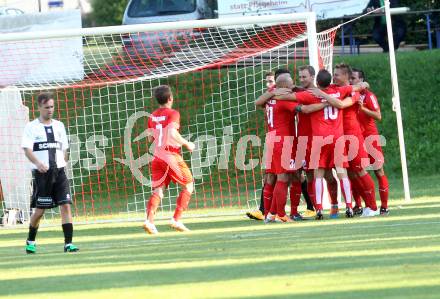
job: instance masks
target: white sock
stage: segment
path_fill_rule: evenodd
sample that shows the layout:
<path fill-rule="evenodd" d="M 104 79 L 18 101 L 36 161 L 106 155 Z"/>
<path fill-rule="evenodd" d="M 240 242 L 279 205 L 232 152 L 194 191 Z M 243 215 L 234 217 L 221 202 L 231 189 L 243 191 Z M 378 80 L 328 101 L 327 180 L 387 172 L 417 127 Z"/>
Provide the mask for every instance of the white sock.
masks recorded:
<path fill-rule="evenodd" d="M 317 204 L 320 205 L 322 204 L 323 183 L 323 179 L 322 178 L 318 178 L 315 180 L 315 184 L 316 200 Z"/>
<path fill-rule="evenodd" d="M 345 202 L 349 204 L 352 200 L 350 199 L 352 198 L 351 187 L 349 179 L 346 177 L 345 177 L 341 179 L 342 187 L 344 194 Z"/>

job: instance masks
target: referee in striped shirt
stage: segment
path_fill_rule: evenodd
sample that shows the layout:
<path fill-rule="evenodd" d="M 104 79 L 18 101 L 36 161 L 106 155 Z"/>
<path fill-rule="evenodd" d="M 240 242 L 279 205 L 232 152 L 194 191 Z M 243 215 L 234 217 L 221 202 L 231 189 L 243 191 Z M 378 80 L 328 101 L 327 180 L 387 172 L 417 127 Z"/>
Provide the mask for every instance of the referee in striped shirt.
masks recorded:
<path fill-rule="evenodd" d="M 22 146 L 27 158 L 31 163 L 33 178 L 33 191 L 31 203 L 31 208 L 36 208 L 30 219 L 29 233 L 26 242 L 26 253 L 36 253 L 36 245 L 35 240 L 39 225 L 40 220 L 46 209 L 50 209 L 59 206 L 61 214 L 63 232 L 65 241 L 64 248 L 64 252 L 75 252 L 79 250 L 76 246 L 72 244 L 73 230 L 71 208 L 72 201 L 70 196 L 68 179 L 65 173 L 65 168 L 68 155 L 67 156 L 68 143 L 66 131 L 63 123 L 52 118 L 54 111 L 54 103 L 53 94 L 46 92 L 38 94 L 38 103 L 39 117 L 25 126 L 22 142 Z"/>

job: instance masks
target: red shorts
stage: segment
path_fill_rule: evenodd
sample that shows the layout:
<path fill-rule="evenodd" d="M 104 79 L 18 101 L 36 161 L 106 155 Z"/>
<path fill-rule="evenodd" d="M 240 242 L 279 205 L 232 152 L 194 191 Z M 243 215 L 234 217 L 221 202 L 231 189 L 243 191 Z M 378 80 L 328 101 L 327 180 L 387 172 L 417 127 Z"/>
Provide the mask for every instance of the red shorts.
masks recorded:
<path fill-rule="evenodd" d="M 181 185 L 186 185 L 192 182 L 193 178 L 191 172 L 189 168 L 183 159 L 182 156 L 176 153 L 171 153 L 163 156 L 161 160 L 155 156 L 151 164 L 152 178 L 152 187 L 156 188 L 169 185 L 170 181 L 172 181 Z"/>
<path fill-rule="evenodd" d="M 329 144 L 325 144 L 321 146 L 318 141 L 312 144 L 310 158 L 310 163 L 308 169 L 314 169 L 319 168 L 330 169 L 336 167 L 344 168 L 348 168 L 348 165 L 346 157 L 345 144 L 344 139 L 340 139 L 339 142 L 337 137 L 333 137 L 333 141 Z"/>
<path fill-rule="evenodd" d="M 368 166 L 368 155 L 364 145 L 364 139 L 362 135 L 358 135 L 348 134 L 347 133 L 346 138 L 352 138 L 357 139 L 358 143 L 358 146 L 353 145 L 353 152 L 350 148 L 351 141 L 350 140 L 346 140 L 345 145 L 347 154 L 350 156 L 348 162 L 349 166 L 349 170 L 356 172 L 358 172 L 364 169 Z"/>
<path fill-rule="evenodd" d="M 296 155 L 294 159 L 294 160 L 301 164 L 299 166 L 305 170 L 309 169 L 310 161 L 311 150 L 312 140 L 312 136 L 298 136 L 296 150 Z"/>
<path fill-rule="evenodd" d="M 266 152 L 265 163 L 266 173 L 281 174 L 295 171 L 295 166 L 294 159 L 296 152 L 296 143 L 294 138 L 294 140 L 284 142 L 284 143 L 275 143 L 272 152 L 270 149 Z"/>
<path fill-rule="evenodd" d="M 371 135 L 369 136 L 364 136 L 365 139 L 370 139 L 365 144 L 365 148 L 368 155 L 369 160 L 370 164 L 373 168 L 375 170 L 382 168 L 385 161 L 384 162 L 384 157 L 382 149 L 380 143 L 379 136 L 377 135 Z"/>

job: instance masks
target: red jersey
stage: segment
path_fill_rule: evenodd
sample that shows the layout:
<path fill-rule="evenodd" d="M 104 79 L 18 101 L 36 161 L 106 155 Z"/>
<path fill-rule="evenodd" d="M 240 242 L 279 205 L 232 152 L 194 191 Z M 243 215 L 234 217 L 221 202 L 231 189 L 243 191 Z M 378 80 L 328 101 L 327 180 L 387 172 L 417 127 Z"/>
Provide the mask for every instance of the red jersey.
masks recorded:
<path fill-rule="evenodd" d="M 266 110 L 266 119 L 268 128 L 268 132 L 275 132 L 276 136 L 295 136 L 294 118 L 295 114 L 295 109 L 298 105 L 298 103 L 290 101 L 270 100 L 266 104 L 265 108 Z"/>
<path fill-rule="evenodd" d="M 359 107 L 358 103 L 360 100 L 360 95 L 357 91 L 351 95 L 353 105 L 344 109 L 343 117 L 344 133 L 348 135 L 352 134 L 353 135 L 359 134 L 361 136 L 362 132 L 358 117 L 359 113 Z"/>
<path fill-rule="evenodd" d="M 364 112 L 360 111 L 358 116 L 361 127 L 363 132 L 363 136 L 378 135 L 378 130 L 376 126 L 375 120 Z M 360 95 L 360 100 L 367 109 L 374 111 L 380 111 L 380 107 L 378 103 L 377 98 L 372 92 L 367 90 Z"/>
<path fill-rule="evenodd" d="M 353 105 L 344 109 L 343 112 L 343 122 L 344 134 L 351 135 L 362 135 L 361 127 L 358 118 L 359 108 L 358 103 L 360 100 L 360 94 L 357 92 L 353 92 L 352 87 L 350 90 L 349 85 L 345 86 L 338 86 L 343 89 L 341 89 L 341 95 L 340 99 L 342 100 L 348 97 L 352 98 Z M 332 83 L 331 87 L 339 87 Z"/>
<path fill-rule="evenodd" d="M 176 110 L 168 108 L 159 108 L 152 113 L 148 120 L 148 128 L 153 130 L 153 134 L 155 145 L 155 156 L 159 149 L 171 152 L 180 153 L 181 146 L 169 137 L 168 133 L 171 128 L 180 129 L 180 113 Z"/>
<path fill-rule="evenodd" d="M 301 113 L 296 114 L 297 120 L 297 137 L 302 136 L 312 136 L 312 134 L 311 123 L 309 114 Z M 299 87 L 295 87 L 294 92 L 298 92 L 305 91 L 306 89 Z"/>
<path fill-rule="evenodd" d="M 353 89 L 351 85 L 341 86 L 339 86 L 335 84 L 330 84 L 328 87 L 328 89 L 338 89 L 339 91 L 339 96 L 338 98 L 342 100 L 343 99 L 347 97 L 350 97 L 353 91 Z"/>
<path fill-rule="evenodd" d="M 312 132 L 314 136 L 326 136 L 333 135 L 337 138 L 343 135 L 343 120 L 342 114 L 340 110 L 332 106 L 328 106 L 323 109 L 310 114 Z M 352 89 L 351 86 L 343 87 L 339 87 L 335 85 L 332 85 L 322 91 L 336 98 L 340 99 L 344 96 L 351 93 Z M 309 92 L 306 91 L 297 93 L 296 94 L 297 101 L 302 104 L 311 104 L 324 102 L 325 100 L 314 96 Z"/>
<path fill-rule="evenodd" d="M 298 113 L 297 115 L 298 123 L 298 128 L 297 133 L 298 137 L 301 136 L 312 136 L 312 132 L 311 119 L 309 114 L 302 113 Z"/>
<path fill-rule="evenodd" d="M 265 129 L 266 133 L 270 131 L 268 127 L 267 118 L 267 112 L 264 117 L 265 117 Z M 276 86 L 274 84 L 273 86 L 268 88 L 266 92 L 272 92 L 275 88 L 276 90 Z M 265 106 L 266 108 L 266 105 Z"/>

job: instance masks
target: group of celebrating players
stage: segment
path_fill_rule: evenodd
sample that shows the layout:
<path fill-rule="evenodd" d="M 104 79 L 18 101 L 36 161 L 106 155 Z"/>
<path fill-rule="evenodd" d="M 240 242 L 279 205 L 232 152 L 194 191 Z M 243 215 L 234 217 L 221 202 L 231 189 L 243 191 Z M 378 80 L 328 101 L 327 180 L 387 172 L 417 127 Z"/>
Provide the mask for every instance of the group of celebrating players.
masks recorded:
<path fill-rule="evenodd" d="M 266 170 L 259 211 L 246 213 L 250 218 L 272 222 L 289 222 L 303 220 L 307 217 L 315 217 L 318 221 L 324 218 L 322 204 L 326 182 L 331 203 L 330 218 L 337 218 L 339 214 L 338 195 L 338 180 L 346 206 L 345 214 L 349 219 L 357 215 L 364 217 L 388 214 L 388 181 L 383 169 L 384 159 L 380 144 L 381 140 L 374 121 L 381 119 L 380 109 L 375 95 L 370 91 L 363 72 L 344 64 L 337 64 L 334 70 L 334 77 L 327 70 L 320 70 L 316 75 L 317 86 L 315 86 L 315 69 L 310 66 L 300 67 L 298 75 L 301 87 L 294 86 L 290 71 L 283 69 L 267 74 L 266 79 L 268 90 L 255 101 L 257 106 L 265 109 L 267 126 L 265 160 Z M 154 93 L 160 107 L 151 114 L 149 121 L 149 127 L 152 133 L 149 140 L 156 143 L 154 158 L 152 163 L 153 192 L 148 204 L 147 218 L 144 223 L 144 230 L 150 234 L 158 234 L 157 229 L 154 224 L 154 215 L 163 195 L 163 190 L 172 180 L 184 187 L 177 198 L 176 211 L 170 223 L 171 227 L 179 231 L 189 230 L 180 220 L 181 213 L 187 206 L 194 188 L 192 174 L 180 154 L 180 147 L 184 146 L 191 152 L 195 145 L 182 137 L 178 131 L 180 124 L 180 114 L 172 108 L 173 98 L 170 86 L 158 86 Z M 378 181 L 381 201 L 380 209 L 376 206 L 375 187 L 373 179 L 365 169 L 369 166 L 374 169 Z M 297 211 L 302 192 L 307 202 L 307 211 L 302 215 Z M 287 193 L 290 193 L 290 215 L 286 214 Z M 355 203 L 353 207 L 352 197 Z"/>
<path fill-rule="evenodd" d="M 315 69 L 311 66 L 300 66 L 298 75 L 301 87 L 294 86 L 290 71 L 280 68 L 274 73 L 268 73 L 266 77 L 267 91 L 256 100 L 257 107 L 265 108 L 267 129 L 265 160 L 266 170 L 259 211 L 246 213 L 250 218 L 270 222 L 288 222 L 302 220 L 307 217 L 314 217 L 318 220 L 323 219 L 322 205 L 324 193 L 324 183 L 326 183 L 331 203 L 330 218 L 337 218 L 339 214 L 338 195 L 338 184 L 334 175 L 335 171 L 346 206 L 345 215 L 350 218 L 356 215 L 363 217 L 370 217 L 378 215 L 388 215 L 388 181 L 383 169 L 384 159 L 380 144 L 381 139 L 374 121 L 381 120 L 380 108 L 376 97 L 369 89 L 369 84 L 365 82 L 365 75 L 361 69 L 352 69 L 348 64 L 338 64 L 335 68 L 332 83 L 332 76 L 327 70 L 321 70 L 317 73 L 315 86 Z M 366 170 L 369 165 L 374 171 L 378 180 L 381 203 L 380 209 L 376 206 L 375 185 L 373 179 Z M 307 202 L 307 211 L 301 215 L 297 210 L 302 192 Z M 288 192 L 290 196 L 290 216 L 286 215 L 285 210 Z M 365 200 L 363 208 L 361 199 Z M 352 197 L 355 203 L 353 207 Z"/>
<path fill-rule="evenodd" d="M 272 222 L 291 222 L 313 217 L 319 220 L 323 219 L 323 209 L 324 183 L 326 183 L 331 202 L 330 217 L 337 218 L 339 214 L 338 195 L 338 180 L 346 206 L 345 215 L 349 218 L 359 215 L 365 217 L 388 214 L 388 181 L 383 169 L 384 159 L 380 144 L 380 137 L 374 121 L 382 119 L 376 96 L 370 91 L 362 70 L 354 69 L 345 64 L 337 64 L 334 70 L 333 83 L 331 74 L 325 70 L 317 72 L 315 85 L 315 69 L 310 66 L 300 67 L 298 75 L 301 87 L 295 87 L 289 70 L 281 69 L 266 76 L 268 90 L 256 100 L 256 105 L 265 109 L 267 126 L 265 160 L 266 170 L 259 211 L 247 213 L 250 218 Z M 68 182 L 64 168 L 66 164 L 68 144 L 66 131 L 62 123 L 53 119 L 54 103 L 53 93 L 41 93 L 38 97 L 39 117 L 25 126 L 22 143 L 26 156 L 32 164 L 34 185 L 31 207 L 36 209 L 31 218 L 26 246 L 26 253 L 36 253 L 36 237 L 40 221 L 46 209 L 61 206 L 62 226 L 65 237 L 64 252 L 76 252 L 80 249 L 72 244 L 73 229 L 70 205 L 72 204 Z M 171 88 L 165 84 L 154 89 L 154 96 L 159 106 L 148 118 L 149 141 L 155 143 L 153 160 L 151 164 L 153 192 L 148 202 L 146 219 L 142 227 L 150 234 L 158 234 L 154 221 L 157 209 L 163 197 L 164 188 L 172 181 L 181 185 L 182 189 L 177 199 L 175 212 L 170 222 L 171 228 L 182 232 L 190 230 L 180 221 L 182 213 L 188 206 L 194 187 L 192 173 L 180 154 L 182 145 L 192 152 L 195 147 L 194 143 L 183 138 L 180 133 L 180 113 L 172 108 L 174 100 Z M 369 165 L 374 170 L 379 186 L 381 205 L 379 210 L 376 203 L 374 180 L 366 170 Z M 302 192 L 307 202 L 307 210 L 302 216 L 298 211 Z M 285 213 L 288 192 L 291 200 L 290 216 Z"/>

